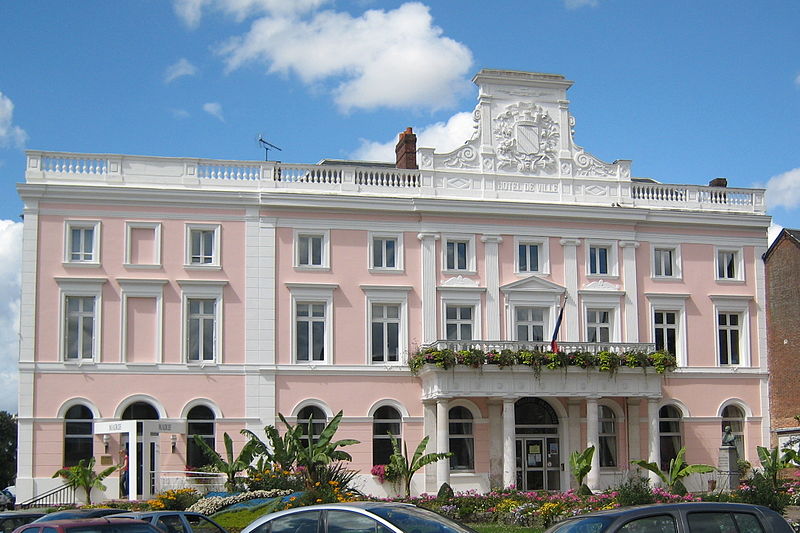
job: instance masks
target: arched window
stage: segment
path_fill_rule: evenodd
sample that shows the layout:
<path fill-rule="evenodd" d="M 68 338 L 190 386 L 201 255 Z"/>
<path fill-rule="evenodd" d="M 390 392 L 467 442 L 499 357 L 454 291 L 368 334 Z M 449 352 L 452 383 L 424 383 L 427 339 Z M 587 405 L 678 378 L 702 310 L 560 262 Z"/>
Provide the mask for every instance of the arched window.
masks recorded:
<path fill-rule="evenodd" d="M 678 452 L 682 447 L 681 426 L 682 413 L 675 405 L 665 405 L 659 411 L 659 426 L 660 448 L 660 468 L 665 471 L 669 466 L 670 460 L 676 457 Z"/>
<path fill-rule="evenodd" d="M 215 448 L 215 433 L 214 424 L 215 416 L 213 412 L 209 407 L 199 405 L 192 408 L 187 414 L 187 431 L 186 456 L 186 465 L 191 470 L 195 470 L 206 465 L 210 464 L 210 460 L 195 441 L 195 434 L 203 440 L 213 449 Z"/>
<path fill-rule="evenodd" d="M 599 458 L 601 467 L 617 467 L 617 448 L 616 417 L 614 412 L 610 407 L 603 405 L 599 405 Z"/>
<path fill-rule="evenodd" d="M 302 440 L 305 446 L 308 446 L 308 424 L 310 418 L 311 420 L 312 441 L 316 442 L 319 438 L 320 434 L 326 425 L 327 421 L 327 417 L 324 411 L 320 408 L 316 406 L 306 406 L 300 410 L 297 416 L 297 422 L 301 427 L 303 436 Z"/>
<path fill-rule="evenodd" d="M 78 464 L 80 460 L 87 459 L 87 460 L 93 456 L 93 415 L 91 410 L 87 407 L 83 405 L 74 405 L 68 409 L 65 415 L 65 425 L 64 448 L 63 467 L 70 467 Z"/>
<path fill-rule="evenodd" d="M 382 406 L 376 410 L 373 416 L 373 465 L 388 464 L 389 459 L 393 452 L 390 434 L 395 437 L 402 450 L 401 429 L 401 415 L 395 407 L 387 406 Z"/>
<path fill-rule="evenodd" d="M 474 469 L 474 452 L 473 419 L 472 413 L 466 407 L 460 406 L 449 409 L 449 449 L 453 454 L 450 459 L 450 470 L 470 470 Z"/>
<path fill-rule="evenodd" d="M 723 409 L 722 414 L 721 428 L 724 433 L 726 426 L 730 426 L 733 435 L 735 439 L 735 445 L 739 457 L 744 459 L 744 421 L 745 415 L 740 407 L 733 405 L 728 405 Z"/>

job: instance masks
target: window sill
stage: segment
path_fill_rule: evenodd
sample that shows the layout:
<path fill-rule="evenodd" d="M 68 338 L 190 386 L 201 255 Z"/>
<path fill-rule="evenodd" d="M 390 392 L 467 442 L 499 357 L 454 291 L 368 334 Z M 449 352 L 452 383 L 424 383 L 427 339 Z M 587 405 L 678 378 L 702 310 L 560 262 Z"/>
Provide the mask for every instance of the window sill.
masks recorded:
<path fill-rule="evenodd" d="M 737 279 L 727 278 L 715 278 L 715 282 L 722 284 L 728 284 L 732 285 L 745 284 L 745 280 L 736 278 Z"/>
<path fill-rule="evenodd" d="M 587 273 L 586 276 L 589 279 L 601 279 L 605 280 L 612 279 L 616 280 L 620 278 L 618 274 L 601 274 Z"/>
<path fill-rule="evenodd" d="M 189 361 L 186 363 L 188 367 L 201 367 L 199 368 L 208 367 L 214 367 L 218 366 L 218 362 L 214 360 L 215 361 Z"/>
<path fill-rule="evenodd" d="M 402 268 L 383 268 L 371 267 L 367 270 L 372 274 L 404 274 L 405 270 Z"/>
<path fill-rule="evenodd" d="M 299 265 L 295 265 L 294 268 L 297 271 L 309 271 L 326 272 L 330 271 L 330 266 L 313 266 Z"/>
<path fill-rule="evenodd" d="M 74 366 L 95 366 L 97 362 L 92 358 L 88 358 L 84 359 L 64 359 L 63 362 L 64 364 Z"/>
<path fill-rule="evenodd" d="M 452 275 L 469 275 L 473 276 L 477 275 L 477 271 L 475 270 L 452 270 L 446 269 L 441 271 L 443 274 Z"/>
<path fill-rule="evenodd" d="M 652 277 L 651 275 L 651 280 L 657 282 L 669 282 L 682 281 L 682 276 L 659 276 L 653 275 Z"/>
<path fill-rule="evenodd" d="M 160 264 L 136 264 L 124 263 L 123 266 L 124 268 L 132 270 L 148 270 L 159 269 L 164 266 Z"/>
<path fill-rule="evenodd" d="M 62 262 L 62 266 L 68 268 L 74 267 L 79 268 L 99 268 L 102 264 L 98 262 L 74 262 L 66 261 Z"/>
<path fill-rule="evenodd" d="M 199 271 L 206 270 L 215 271 L 219 271 L 223 268 L 218 264 L 184 264 L 184 270 L 194 270 Z"/>

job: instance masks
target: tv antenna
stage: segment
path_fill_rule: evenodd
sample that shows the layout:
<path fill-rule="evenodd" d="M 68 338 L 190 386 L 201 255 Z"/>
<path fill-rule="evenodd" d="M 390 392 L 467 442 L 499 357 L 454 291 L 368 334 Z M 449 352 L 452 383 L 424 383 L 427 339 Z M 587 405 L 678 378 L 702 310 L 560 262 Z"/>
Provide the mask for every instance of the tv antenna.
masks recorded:
<path fill-rule="evenodd" d="M 265 149 L 265 161 L 269 161 L 268 155 L 270 149 L 274 149 L 282 152 L 282 149 L 275 145 L 269 142 L 264 139 L 262 134 L 257 135 L 257 142 L 261 148 Z"/>

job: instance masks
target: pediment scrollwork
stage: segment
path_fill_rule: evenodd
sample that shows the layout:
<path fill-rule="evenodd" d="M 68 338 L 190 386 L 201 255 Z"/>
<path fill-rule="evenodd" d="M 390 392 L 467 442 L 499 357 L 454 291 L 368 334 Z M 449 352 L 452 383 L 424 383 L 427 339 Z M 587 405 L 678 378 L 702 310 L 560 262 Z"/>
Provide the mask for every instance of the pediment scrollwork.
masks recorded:
<path fill-rule="evenodd" d="M 542 107 L 532 102 L 520 102 L 507 106 L 505 111 L 494 118 L 493 131 L 495 138 L 497 161 L 497 169 L 528 174 L 543 174 L 552 175 L 558 171 L 557 154 L 559 139 L 558 125 Z"/>

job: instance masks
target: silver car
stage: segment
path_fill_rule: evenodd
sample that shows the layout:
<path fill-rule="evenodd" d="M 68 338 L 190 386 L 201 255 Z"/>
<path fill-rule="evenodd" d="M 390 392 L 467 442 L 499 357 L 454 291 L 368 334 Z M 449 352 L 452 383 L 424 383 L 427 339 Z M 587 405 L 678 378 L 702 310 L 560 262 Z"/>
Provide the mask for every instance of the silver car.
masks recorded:
<path fill-rule="evenodd" d="M 346 503 L 312 505 L 268 514 L 256 520 L 243 529 L 241 533 L 401 533 L 477 533 L 472 529 L 429 510 L 409 504 L 384 502 L 352 502 Z"/>

